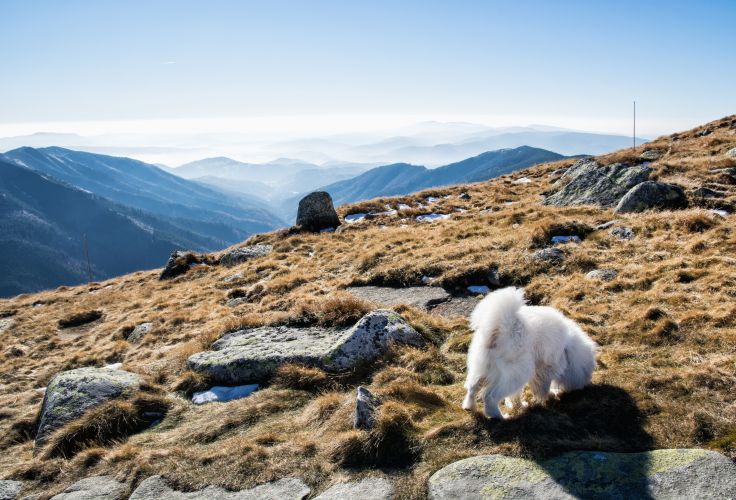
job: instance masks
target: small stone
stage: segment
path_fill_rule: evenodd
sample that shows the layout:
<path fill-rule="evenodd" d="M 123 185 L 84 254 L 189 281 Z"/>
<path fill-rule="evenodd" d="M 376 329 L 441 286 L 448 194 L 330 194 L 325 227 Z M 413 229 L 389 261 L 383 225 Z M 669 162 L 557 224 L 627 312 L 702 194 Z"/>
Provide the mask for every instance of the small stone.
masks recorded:
<path fill-rule="evenodd" d="M 693 196 L 699 198 L 723 198 L 726 194 L 706 187 L 699 187 L 692 192 Z"/>
<path fill-rule="evenodd" d="M 240 280 L 244 278 L 244 275 L 241 271 L 223 279 L 223 282 L 227 283 L 231 283 Z"/>
<path fill-rule="evenodd" d="M 272 245 L 258 244 L 235 249 L 224 254 L 220 259 L 220 264 L 227 267 L 231 267 L 253 259 L 263 257 L 269 254 L 273 251 Z"/>
<path fill-rule="evenodd" d="M 10 329 L 13 325 L 14 323 L 14 319 L 10 318 L 2 318 L 4 319 L 0 319 L 0 332 L 3 332 Z"/>
<path fill-rule="evenodd" d="M 591 279 L 598 279 L 604 281 L 610 281 L 616 278 L 618 274 L 616 270 L 610 269 L 598 269 L 591 271 L 586 274 L 586 278 Z"/>
<path fill-rule="evenodd" d="M 0 500 L 16 500 L 20 494 L 23 486 L 23 483 L 19 481 L 7 480 L 0 480 Z"/>
<path fill-rule="evenodd" d="M 537 261 L 541 262 L 560 263 L 566 258 L 565 253 L 561 249 L 557 248 L 545 248 L 540 250 L 536 251 L 531 255 L 531 259 Z"/>
<path fill-rule="evenodd" d="M 650 209 L 680 209 L 688 207 L 688 202 L 684 192 L 679 186 L 653 181 L 646 181 L 634 187 L 620 200 L 615 209 L 615 213 L 630 213 L 641 212 Z"/>
<path fill-rule="evenodd" d="M 51 500 L 121 500 L 127 497 L 129 489 L 127 485 L 116 480 L 110 476 L 93 476 L 78 481 L 66 489 L 61 493 L 51 498 Z"/>
<path fill-rule="evenodd" d="M 732 158 L 736 158 L 736 147 L 727 151 L 726 155 Z"/>
<path fill-rule="evenodd" d="M 633 239 L 635 235 L 632 229 L 628 227 L 617 227 L 610 230 L 610 234 L 620 239 L 624 240 L 628 240 Z"/>
<path fill-rule="evenodd" d="M 151 331 L 153 327 L 153 323 L 148 322 L 137 325 L 127 337 L 126 340 L 132 343 L 139 342 L 143 337 L 143 336 Z"/>
<path fill-rule="evenodd" d="M 357 387 L 356 405 L 353 422 L 353 426 L 355 429 L 366 430 L 372 429 L 375 423 L 375 413 L 380 403 L 380 399 L 365 387 L 361 386 Z"/>
<path fill-rule="evenodd" d="M 358 481 L 336 484 L 318 496 L 313 500 L 390 500 L 393 496 L 393 484 L 386 478 L 369 477 Z"/>
<path fill-rule="evenodd" d="M 466 200 L 466 201 L 471 199 L 471 197 L 468 193 L 464 192 L 460 194 L 459 193 L 458 198 L 461 200 Z"/>
<path fill-rule="evenodd" d="M 218 486 L 209 486 L 201 490 L 192 492 L 183 492 L 173 489 L 162 476 L 151 476 L 140 483 L 138 487 L 131 495 L 129 500 L 265 500 L 304 500 L 311 492 L 310 488 L 301 480 L 296 478 L 285 478 L 249 489 L 238 491 L 228 491 Z"/>
<path fill-rule="evenodd" d="M 658 160 L 661 156 L 661 152 L 654 150 L 647 150 L 640 155 L 639 158 L 646 161 L 654 161 Z"/>
<path fill-rule="evenodd" d="M 326 228 L 337 228 L 341 223 L 335 210 L 331 196 L 327 192 L 320 191 L 311 193 L 300 200 L 298 207 L 298 211 L 296 221 L 297 226 L 309 231 L 316 232 Z"/>

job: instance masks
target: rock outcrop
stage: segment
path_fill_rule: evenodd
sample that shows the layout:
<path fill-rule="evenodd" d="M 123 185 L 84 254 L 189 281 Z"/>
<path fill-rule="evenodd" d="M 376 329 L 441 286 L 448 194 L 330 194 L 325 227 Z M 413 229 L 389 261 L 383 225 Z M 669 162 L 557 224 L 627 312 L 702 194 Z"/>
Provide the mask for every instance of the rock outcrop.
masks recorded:
<path fill-rule="evenodd" d="M 548 205 L 565 206 L 587 204 L 599 205 L 603 207 L 612 207 L 633 187 L 647 180 L 651 171 L 650 167 L 644 164 L 632 166 L 620 163 L 602 166 L 592 159 L 584 159 L 577 162 L 561 176 L 558 182 L 569 181 L 565 186 L 547 197 L 543 202 Z"/>
<path fill-rule="evenodd" d="M 375 412 L 380 404 L 381 400 L 369 390 L 363 386 L 359 386 L 357 390 L 355 410 L 353 421 L 353 428 L 361 430 L 370 430 L 375 425 Z"/>
<path fill-rule="evenodd" d="M 442 288 L 431 286 L 426 286 L 399 288 L 368 286 L 362 286 L 358 287 L 350 287 L 346 290 L 356 296 L 365 300 L 384 306 L 391 306 L 403 304 L 426 310 L 428 310 L 433 306 L 451 299 L 451 295 Z"/>
<path fill-rule="evenodd" d="M 648 181 L 637 185 L 630 190 L 618 203 L 615 210 L 616 213 L 628 213 L 641 212 L 650 209 L 678 209 L 687 208 L 688 204 L 687 198 L 682 188 L 676 185 L 653 181 Z"/>
<path fill-rule="evenodd" d="M 341 223 L 335 210 L 331 196 L 327 192 L 320 191 L 313 192 L 301 199 L 299 203 L 296 221 L 296 226 L 300 227 L 309 231 L 318 232 L 324 229 L 333 228 L 337 228 Z"/>
<path fill-rule="evenodd" d="M 173 251 L 159 277 L 160 280 L 171 279 L 186 273 L 190 268 L 198 265 L 210 263 L 208 256 L 187 251 Z"/>
<path fill-rule="evenodd" d="M 390 500 L 393 496 L 393 487 L 391 482 L 385 478 L 370 477 L 357 481 L 336 484 L 318 496 L 313 500 Z"/>
<path fill-rule="evenodd" d="M 736 465 L 720 453 L 698 449 L 675 449 L 636 453 L 574 452 L 541 462 L 495 455 L 473 457 L 450 464 L 433 475 L 429 481 L 429 497 L 434 500 L 466 500 L 482 498 L 527 499 L 628 498 L 668 499 L 673 498 L 734 498 L 736 494 Z"/>
<path fill-rule="evenodd" d="M 188 360 L 188 365 L 192 370 L 205 374 L 214 382 L 229 385 L 236 385 L 262 381 L 268 378 L 278 366 L 287 363 L 299 363 L 318 367 L 333 372 L 344 371 L 375 359 L 383 353 L 391 342 L 414 345 L 423 345 L 423 338 L 395 312 L 387 310 L 377 310 L 366 315 L 350 329 L 322 328 L 261 327 L 241 330 L 227 334 L 213 344 L 213 350 L 194 354 Z"/>
<path fill-rule="evenodd" d="M 245 490 L 237 491 L 228 491 L 222 488 L 214 486 L 209 486 L 201 490 L 192 492 L 184 492 L 178 491 L 171 487 L 167 481 L 161 476 L 151 476 L 143 481 L 130 496 L 130 500 L 210 500 L 214 499 L 221 500 L 302 500 L 310 494 L 311 490 L 302 480 L 295 478 L 286 478 Z"/>
<path fill-rule="evenodd" d="M 36 437 L 36 447 L 43 445 L 50 433 L 65 424 L 79 417 L 85 412 L 91 408 L 134 391 L 141 385 L 138 375 L 126 371 L 86 367 L 67 371 L 58 374 L 52 378 L 47 387 L 41 410 L 40 419 Z"/>
<path fill-rule="evenodd" d="M 255 258 L 263 257 L 269 254 L 273 251 L 272 245 L 258 244 L 235 249 L 224 254 L 220 259 L 220 264 L 229 267 L 231 267 Z"/>
<path fill-rule="evenodd" d="M 16 500 L 19 496 L 22 489 L 23 485 L 20 481 L 6 480 L 0 480 L 0 500 Z"/>
<path fill-rule="evenodd" d="M 561 249 L 557 248 L 545 248 L 536 251 L 530 255 L 530 259 L 534 261 L 541 262 L 553 263 L 554 264 L 563 262 L 566 257 L 565 253 Z"/>
<path fill-rule="evenodd" d="M 122 500 L 128 497 L 129 489 L 126 484 L 119 482 L 111 476 L 93 476 L 78 481 L 59 494 L 54 496 L 51 500 Z"/>

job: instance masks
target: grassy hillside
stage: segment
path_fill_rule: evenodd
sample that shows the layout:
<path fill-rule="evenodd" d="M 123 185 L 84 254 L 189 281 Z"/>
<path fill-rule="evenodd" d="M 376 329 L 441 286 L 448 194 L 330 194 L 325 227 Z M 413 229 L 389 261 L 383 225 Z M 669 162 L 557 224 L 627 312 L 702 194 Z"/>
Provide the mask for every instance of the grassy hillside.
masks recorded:
<path fill-rule="evenodd" d="M 589 206 L 558 208 L 539 204 L 570 159 L 549 163 L 486 182 L 339 207 L 340 216 L 407 203 L 412 209 L 348 225 L 336 234 L 290 234 L 286 231 L 254 236 L 249 242 L 273 244 L 273 254 L 232 268 L 200 266 L 171 281 L 159 281 L 157 272 L 141 272 L 98 283 L 0 301 L 0 315 L 13 322 L 2 334 L 0 404 L 0 471 L 48 492 L 57 492 L 81 477 L 110 474 L 135 483 L 153 474 L 164 474 L 183 488 L 198 488 L 211 483 L 235 489 L 287 476 L 301 477 L 318 491 L 337 478 L 356 477 L 377 469 L 394 479 L 399 498 L 423 498 L 428 475 L 456 459 L 486 453 L 542 458 L 570 449 L 626 451 L 693 446 L 715 448 L 736 459 L 736 236 L 732 215 L 715 215 L 714 208 L 733 212 L 736 196 L 735 159 L 726 153 L 736 146 L 736 115 L 690 131 L 657 139 L 645 147 L 662 155 L 651 164 L 654 178 L 684 186 L 692 206 L 686 210 L 617 215 L 610 210 Z M 421 285 L 424 275 L 450 290 L 461 289 L 495 266 L 503 283 L 524 286 L 531 303 L 554 305 L 576 320 L 602 347 L 593 387 L 563 396 L 543 407 L 534 404 L 500 423 L 460 410 L 465 353 L 471 336 L 464 317 L 444 317 L 403 306 L 395 308 L 431 342 L 427 349 L 403 348 L 364 370 L 339 376 L 295 365 L 281 369 L 268 386 L 248 398 L 224 404 L 193 406 L 185 396 L 205 382 L 184 367 L 188 355 L 205 349 L 224 332 L 239 326 L 274 324 L 348 324 L 373 307 L 343 290 L 351 284 Z M 32 453 L 35 418 L 48 380 L 59 371 L 82 366 L 99 366 L 120 361 L 126 369 L 146 376 L 151 395 L 170 408 L 161 424 L 121 441 L 100 443 L 91 437 L 87 447 L 76 454 Z M 375 430 L 353 431 L 350 416 L 356 388 L 361 383 L 384 398 Z M 572 232 L 584 237 L 583 241 L 560 246 L 567 258 L 560 265 L 530 261 L 529 254 L 547 245 L 550 236 Z M 83 327 L 59 330 L 56 323 L 74 312 L 102 310 L 102 318 Z M 154 326 L 137 345 L 123 340 L 123 331 L 146 321 Z M 641 148 L 599 157 L 600 163 L 640 162 Z M 613 220 L 633 230 L 634 238 L 623 240 L 596 226 Z M 586 272 L 600 268 L 616 269 L 618 276 L 610 282 L 586 278 Z M 431 211 L 452 215 L 446 220 L 419 223 L 414 216 Z M 718 198 L 697 197 L 692 191 L 705 186 L 723 194 Z M 235 307 L 225 305 L 228 297 L 246 297 Z M 428 207 L 427 196 L 439 199 Z"/>

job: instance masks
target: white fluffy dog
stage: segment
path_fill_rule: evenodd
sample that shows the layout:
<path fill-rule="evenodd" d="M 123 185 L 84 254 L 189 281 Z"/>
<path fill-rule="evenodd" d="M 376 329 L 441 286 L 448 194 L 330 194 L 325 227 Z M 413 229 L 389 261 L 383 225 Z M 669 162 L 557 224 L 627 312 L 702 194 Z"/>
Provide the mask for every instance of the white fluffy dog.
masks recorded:
<path fill-rule="evenodd" d="M 569 391 L 579 389 L 590 383 L 596 362 L 597 344 L 573 321 L 567 318 L 556 308 L 526 305 L 523 290 L 510 287 L 495 291 L 484 298 L 475 308 L 470 319 L 474 333 L 468 354 L 467 378 L 465 385 L 467 393 L 462 405 L 465 410 L 473 410 L 476 396 L 483 389 L 484 413 L 489 418 L 505 418 L 499 408 L 499 403 L 506 398 L 512 398 L 517 402 L 521 402 L 521 392 L 527 382 L 537 402 L 545 402 L 553 386 L 558 391 Z M 506 399 L 507 406 L 512 406 L 511 400 Z"/>

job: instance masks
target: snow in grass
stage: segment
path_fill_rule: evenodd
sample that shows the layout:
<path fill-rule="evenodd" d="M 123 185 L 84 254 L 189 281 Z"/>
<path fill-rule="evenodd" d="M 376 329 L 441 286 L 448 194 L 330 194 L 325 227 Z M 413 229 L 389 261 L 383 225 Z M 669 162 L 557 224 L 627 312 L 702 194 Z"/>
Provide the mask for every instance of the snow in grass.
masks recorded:
<path fill-rule="evenodd" d="M 440 220 L 444 220 L 450 218 L 450 214 L 445 214 L 432 213 L 416 216 L 416 220 L 420 222 L 431 222 Z"/>
<path fill-rule="evenodd" d="M 352 214 L 345 216 L 345 221 L 349 223 L 352 223 L 357 222 L 364 219 L 368 215 L 365 213 L 355 213 L 357 214 Z"/>
<path fill-rule="evenodd" d="M 244 385 L 231 387 L 215 386 L 208 390 L 207 391 L 195 392 L 192 398 L 192 402 L 195 404 L 204 404 L 214 402 L 224 402 L 244 398 L 249 396 L 258 389 L 258 384 L 250 384 L 248 385 Z"/>
<path fill-rule="evenodd" d="M 578 243 L 582 240 L 579 236 L 575 235 L 562 235 L 558 236 L 553 236 L 551 239 L 551 243 L 555 244 L 573 242 Z"/>
<path fill-rule="evenodd" d="M 490 292 L 490 288 L 488 286 L 482 285 L 472 285 L 467 287 L 468 292 L 472 293 L 473 294 L 486 294 Z"/>
<path fill-rule="evenodd" d="M 514 184 L 527 184 L 532 183 L 532 180 L 527 177 L 522 177 L 518 179 L 514 181 L 513 180 Z"/>

